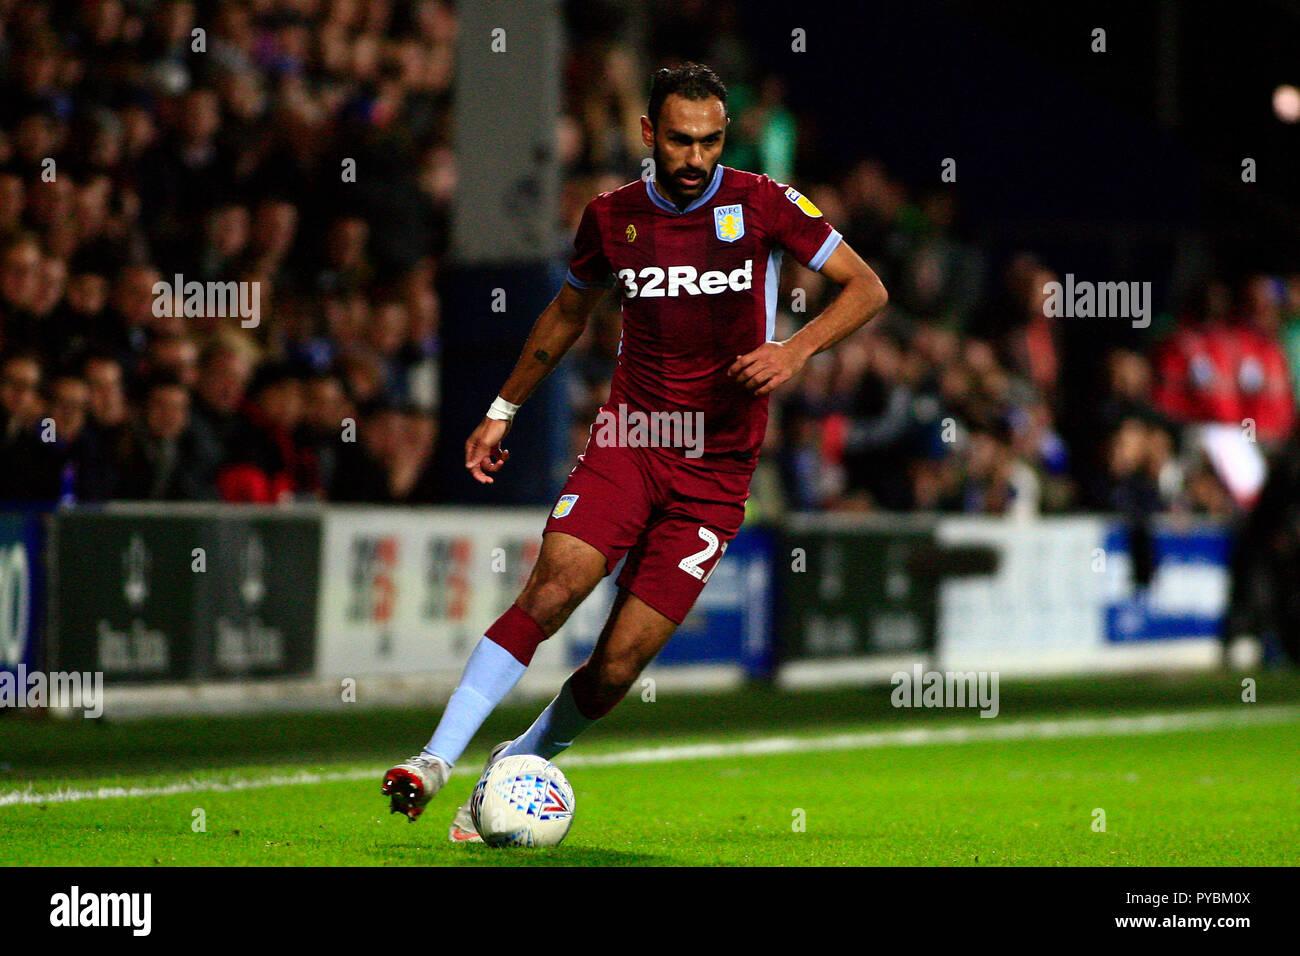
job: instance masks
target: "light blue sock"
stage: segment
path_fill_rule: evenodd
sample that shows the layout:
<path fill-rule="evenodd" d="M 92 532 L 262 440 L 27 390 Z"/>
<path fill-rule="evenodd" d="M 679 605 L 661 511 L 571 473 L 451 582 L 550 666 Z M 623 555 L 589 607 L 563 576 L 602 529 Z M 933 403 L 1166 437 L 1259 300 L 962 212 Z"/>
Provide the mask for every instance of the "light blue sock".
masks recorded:
<path fill-rule="evenodd" d="M 549 759 L 571 746 L 577 736 L 594 722 L 581 714 L 576 707 L 570 688 L 570 681 L 566 680 L 558 695 L 545 709 L 528 730 L 509 745 L 500 756 L 511 756 L 521 754 L 533 754 Z"/>
<path fill-rule="evenodd" d="M 438 757 L 450 766 L 461 756 L 472 738 L 487 717 L 524 674 L 527 669 L 511 653 L 486 636 L 478 643 L 467 662 L 460 681 L 449 702 L 430 741 L 423 751 L 425 755 Z"/>

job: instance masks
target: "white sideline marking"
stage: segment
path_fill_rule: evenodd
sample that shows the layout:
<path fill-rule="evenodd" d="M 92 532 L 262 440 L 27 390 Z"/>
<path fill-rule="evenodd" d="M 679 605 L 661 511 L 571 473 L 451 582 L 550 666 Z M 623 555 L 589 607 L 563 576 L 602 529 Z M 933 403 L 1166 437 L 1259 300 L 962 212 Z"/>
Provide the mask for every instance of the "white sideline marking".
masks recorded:
<path fill-rule="evenodd" d="M 1280 723 L 1300 717 L 1300 706 L 1252 707 L 1244 709 L 1052 720 L 1029 719 L 1002 723 L 835 734 L 818 737 L 772 737 L 749 740 L 646 748 L 561 759 L 564 768 L 628 765 L 748 756 L 1039 739 L 1055 739 L 1097 736 L 1128 736 Z M 155 797 L 206 792 L 224 793 L 282 787 L 381 779 L 386 768 L 316 773 L 306 771 L 248 779 L 183 781 L 165 785 L 130 787 L 66 788 L 50 792 L 23 790 L 0 793 L 0 806 L 65 803 L 107 799 Z M 474 775 L 478 768 L 462 766 L 453 769 L 454 775 Z"/>
<path fill-rule="evenodd" d="M 1024 720 L 985 726 L 982 720 L 979 724 L 933 729 L 928 728 L 839 734 L 810 738 L 788 737 L 761 738 L 749 741 L 651 748 L 563 759 L 564 766 L 597 766 L 794 753 L 971 743 L 1031 739 L 1054 739 L 1093 736 L 1126 736 L 1276 723 L 1300 717 L 1300 706 L 1274 706 L 1251 711 L 1227 710 L 1186 713 L 1169 713 L 1130 717 L 1074 718 L 1059 720 Z"/>

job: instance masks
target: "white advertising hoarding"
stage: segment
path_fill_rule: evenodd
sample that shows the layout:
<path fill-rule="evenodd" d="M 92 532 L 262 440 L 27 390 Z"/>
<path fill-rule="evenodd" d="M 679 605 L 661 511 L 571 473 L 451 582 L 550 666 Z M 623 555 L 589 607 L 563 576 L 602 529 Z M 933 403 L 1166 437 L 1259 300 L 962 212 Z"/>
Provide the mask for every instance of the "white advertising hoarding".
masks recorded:
<path fill-rule="evenodd" d="M 1226 568 L 1222 561 L 1188 559 L 1182 554 L 1198 536 L 1185 530 L 1156 532 L 1159 558 L 1150 588 L 1137 588 L 1123 528 L 1113 518 L 1087 517 L 1021 521 L 983 517 L 941 519 L 936 531 L 941 544 L 988 545 L 999 555 L 994 574 L 946 580 L 939 589 L 938 667 L 955 670 L 996 670 L 1010 674 L 1073 673 L 1177 667 L 1209 667 L 1219 660 L 1219 644 L 1210 632 L 1226 601 Z M 1143 627 L 1131 635 L 1122 633 L 1121 624 L 1140 615 Z"/>
<path fill-rule="evenodd" d="M 323 537 L 322 591 L 318 609 L 317 675 L 330 678 L 389 675 L 456 676 L 479 638 L 517 597 L 539 552 L 544 518 L 535 508 L 482 510 L 443 508 L 435 510 L 353 508 L 332 508 L 326 513 Z M 569 673 L 563 630 L 540 646 L 528 676 L 553 677 Z"/>

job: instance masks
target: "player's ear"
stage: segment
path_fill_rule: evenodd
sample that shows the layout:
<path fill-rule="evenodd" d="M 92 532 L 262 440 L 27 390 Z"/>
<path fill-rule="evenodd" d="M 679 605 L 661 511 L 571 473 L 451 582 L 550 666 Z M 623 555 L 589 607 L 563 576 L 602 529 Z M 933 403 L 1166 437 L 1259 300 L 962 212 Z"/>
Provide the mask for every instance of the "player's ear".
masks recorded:
<path fill-rule="evenodd" d="M 643 115 L 641 118 L 641 128 L 643 144 L 647 147 L 653 148 L 654 144 L 654 128 L 648 116 Z"/>

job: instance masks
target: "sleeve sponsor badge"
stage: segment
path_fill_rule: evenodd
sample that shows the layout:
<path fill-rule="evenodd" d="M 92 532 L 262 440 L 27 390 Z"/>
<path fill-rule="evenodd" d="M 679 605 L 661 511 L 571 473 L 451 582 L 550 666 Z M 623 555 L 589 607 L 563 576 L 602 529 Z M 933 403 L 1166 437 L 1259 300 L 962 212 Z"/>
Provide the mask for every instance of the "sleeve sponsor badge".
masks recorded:
<path fill-rule="evenodd" d="M 822 216 L 821 210 L 805 196 L 800 193 L 792 187 L 788 187 L 785 192 L 785 196 L 809 217 L 817 218 Z"/>

